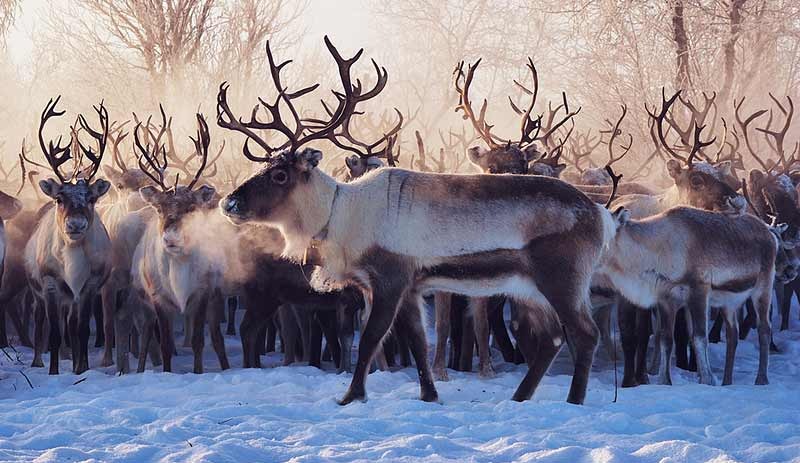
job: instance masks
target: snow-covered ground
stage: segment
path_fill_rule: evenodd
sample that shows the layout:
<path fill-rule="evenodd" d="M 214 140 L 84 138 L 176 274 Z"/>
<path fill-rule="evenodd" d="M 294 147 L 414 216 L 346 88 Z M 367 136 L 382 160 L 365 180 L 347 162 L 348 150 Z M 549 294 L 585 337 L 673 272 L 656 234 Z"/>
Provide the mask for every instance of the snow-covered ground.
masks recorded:
<path fill-rule="evenodd" d="M 191 350 L 179 349 L 176 374 L 156 372 L 115 376 L 112 368 L 98 369 L 100 350 L 93 349 L 91 371 L 79 377 L 69 373 L 50 378 L 44 369 L 28 368 L 32 354 L 29 349 L 7 350 L 0 366 L 0 461 L 130 461 L 167 461 L 266 462 L 285 461 L 555 461 L 559 462 L 740 461 L 749 462 L 800 461 L 800 325 L 794 312 L 793 330 L 775 335 L 783 353 L 771 355 L 769 387 L 753 386 L 758 356 L 753 336 L 739 345 L 734 387 L 697 385 L 692 374 L 673 369 L 674 387 L 650 386 L 620 390 L 618 403 L 614 403 L 613 364 L 599 352 L 584 407 L 565 403 L 572 368 L 567 353 L 561 354 L 531 401 L 520 404 L 509 400 L 525 369 L 496 361 L 498 376 L 484 381 L 475 374 L 450 372 L 451 381 L 437 384 L 442 404 L 419 402 L 416 374 L 413 369 L 371 374 L 368 382 L 369 402 L 340 407 L 333 400 L 345 392 L 351 376 L 304 366 L 276 367 L 280 355 L 271 354 L 264 370 L 235 369 L 219 372 L 214 354 L 207 345 L 206 375 L 191 374 Z M 724 344 L 712 345 L 712 361 L 719 380 L 724 360 Z M 226 339 L 233 366 L 242 365 L 238 338 Z M 61 371 L 71 371 L 71 362 L 62 360 Z M 20 370 L 30 378 L 32 389 Z"/>

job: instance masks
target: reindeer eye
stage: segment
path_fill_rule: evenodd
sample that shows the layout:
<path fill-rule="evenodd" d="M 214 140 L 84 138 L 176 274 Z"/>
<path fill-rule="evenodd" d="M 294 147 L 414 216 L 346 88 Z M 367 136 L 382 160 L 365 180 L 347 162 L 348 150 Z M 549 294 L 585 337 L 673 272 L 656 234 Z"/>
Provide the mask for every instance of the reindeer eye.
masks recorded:
<path fill-rule="evenodd" d="M 277 184 L 281 185 L 285 184 L 288 180 L 288 174 L 283 170 L 275 170 L 270 173 L 270 177 L 272 181 Z"/>
<path fill-rule="evenodd" d="M 699 187 L 704 185 L 704 183 L 703 179 L 699 176 L 691 176 L 690 179 L 691 185 L 694 187 Z"/>

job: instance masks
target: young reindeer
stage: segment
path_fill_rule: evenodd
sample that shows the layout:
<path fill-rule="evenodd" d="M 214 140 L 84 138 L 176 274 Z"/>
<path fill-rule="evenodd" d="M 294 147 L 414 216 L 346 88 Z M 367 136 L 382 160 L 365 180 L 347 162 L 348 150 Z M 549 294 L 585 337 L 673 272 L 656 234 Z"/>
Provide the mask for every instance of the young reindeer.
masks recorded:
<path fill-rule="evenodd" d="M 609 212 L 566 183 L 543 177 L 427 174 L 392 168 L 380 169 L 350 184 L 339 183 L 317 168 L 323 153 L 303 146 L 315 140 L 325 139 L 343 144 L 341 125 L 365 95 L 360 83 L 352 84 L 349 71 L 362 52 L 344 60 L 326 37 L 325 41 L 338 66 L 343 89 L 335 93 L 338 103 L 331 119 L 309 126 L 291 109 L 293 128 L 287 126 L 278 107 L 279 103 L 294 109 L 292 100 L 313 90 L 316 86 L 294 92 L 282 91 L 273 105 L 260 101 L 272 118 L 268 122 L 258 121 L 256 111 L 248 122 L 235 117 L 226 100 L 227 84 L 222 84 L 218 97 L 218 125 L 241 133 L 264 149 L 266 156 L 254 156 L 246 142 L 242 151 L 249 159 L 268 163 L 266 167 L 219 202 L 223 213 L 234 223 L 254 222 L 275 225 L 286 238 L 285 255 L 300 260 L 312 246 L 321 258 L 322 265 L 316 269 L 311 281 L 318 287 L 358 286 L 362 291 L 370 314 L 361 336 L 358 359 L 352 382 L 340 404 L 366 399 L 365 382 L 371 360 L 394 322 L 406 328 L 419 374 L 422 400 L 436 401 L 438 397 L 426 358 L 426 346 L 420 308 L 422 295 L 439 290 L 480 298 L 501 293 L 534 307 L 518 311 L 520 321 L 528 328 L 541 321 L 542 313 L 557 313 L 575 346 L 576 365 L 568 402 L 583 403 L 598 335 L 588 309 L 589 281 L 605 245 L 613 239 L 614 223 Z M 551 350 L 530 356 L 530 370 L 514 396 L 517 401 L 529 399 L 561 345 L 560 338 L 548 338 Z M 282 147 L 271 146 L 255 133 L 259 128 L 281 131 L 288 139 Z M 380 77 L 374 91 L 384 88 L 387 72 L 375 65 Z M 523 339 L 529 339 L 528 330 L 523 330 Z M 284 88 L 274 75 L 278 88 Z"/>
<path fill-rule="evenodd" d="M 95 203 L 109 190 L 110 184 L 105 180 L 92 181 L 100 166 L 106 146 L 109 123 L 108 113 L 102 103 L 94 108 L 99 117 L 100 130 L 96 131 L 90 127 L 83 115 L 78 116 L 79 128 L 89 134 L 98 144 L 97 152 L 87 147 L 80 141 L 78 128 L 73 126 L 70 144 L 62 147 L 59 142 L 46 144 L 43 135 L 44 126 L 49 119 L 65 114 L 56 110 L 60 97 L 49 101 L 41 116 L 39 130 L 39 142 L 44 155 L 57 178 L 40 181 L 39 185 L 44 194 L 55 201 L 56 206 L 41 219 L 25 249 L 25 263 L 29 285 L 38 302 L 36 306 L 35 352 L 32 366 L 42 366 L 43 333 L 45 318 L 49 325 L 50 375 L 59 373 L 59 352 L 61 341 L 61 323 L 64 311 L 67 311 L 67 326 L 72 346 L 73 371 L 78 375 L 89 369 L 88 354 L 89 322 L 95 297 L 109 275 L 111 243 L 106 230 L 95 209 Z M 72 158 L 75 154 L 75 168 L 70 176 L 64 176 L 60 167 Z M 84 177 L 76 178 L 83 157 L 92 163 Z M 79 149 L 79 153 L 72 153 L 73 148 Z"/>
<path fill-rule="evenodd" d="M 620 208 L 614 214 L 617 221 L 617 233 L 592 284 L 614 290 L 639 307 L 658 307 L 659 325 L 658 347 L 660 358 L 659 383 L 671 384 L 670 368 L 676 312 L 684 306 L 692 329 L 692 344 L 697 354 L 700 383 L 713 385 L 715 381 L 709 365 L 707 351 L 707 321 L 709 306 L 720 307 L 736 311 L 748 298 L 754 302 L 758 315 L 759 363 L 756 385 L 768 384 L 767 368 L 770 338 L 769 306 L 775 271 L 776 254 L 782 244 L 779 238 L 780 230 L 772 230 L 757 217 L 750 215 L 732 216 L 684 207 L 678 207 L 642 220 L 631 220 L 627 210 Z M 735 342 L 729 348 L 726 360 L 724 384 L 731 384 Z"/>
<path fill-rule="evenodd" d="M 758 154 L 758 148 L 750 133 L 750 125 L 768 112 L 763 109 L 744 117 L 741 113 L 745 98 L 735 102 L 735 113 L 736 121 L 748 152 L 761 168 L 751 170 L 749 174 L 748 187 L 751 197 L 754 213 L 765 220 L 772 215 L 778 222 L 787 224 L 781 239 L 789 246 L 800 246 L 800 205 L 797 191 L 789 174 L 798 163 L 797 154 L 799 145 L 795 145 L 792 153 L 788 157 L 785 147 L 785 138 L 793 120 L 794 106 L 791 97 L 787 96 L 787 106 L 782 105 L 771 93 L 770 97 L 784 116 L 784 125 L 778 130 L 772 130 L 771 123 L 774 118 L 770 110 L 767 126 L 755 128 L 765 136 L 768 146 L 777 156 L 777 161 L 771 164 Z M 792 285 L 775 284 L 781 311 L 781 330 L 788 329 Z M 747 322 L 743 334 L 749 330 L 750 326 Z"/>
<path fill-rule="evenodd" d="M 662 101 L 660 111 L 648 112 L 654 124 L 651 133 L 654 144 L 663 148 L 670 158 L 667 162 L 667 169 L 674 182 L 673 186 L 660 195 L 623 195 L 613 203 L 612 208 L 625 207 L 633 219 L 641 219 L 664 212 L 672 207 L 684 205 L 734 215 L 742 214 L 746 207 L 746 201 L 731 185 L 731 161 L 725 161 L 716 165 L 703 161 L 694 161 L 702 149 L 711 145 L 713 141 L 701 141 L 701 134 L 705 127 L 703 123 L 711 100 L 706 97 L 707 103 L 705 110 L 694 112 L 689 129 L 680 129 L 670 114 L 673 105 L 681 96 L 680 90 L 668 99 L 662 88 Z M 622 299 L 618 304 L 620 331 L 625 359 L 625 371 L 622 386 L 629 387 L 648 383 L 646 353 L 650 330 L 650 314 L 647 307 L 638 307 Z M 678 154 L 666 137 L 665 122 L 679 133 L 685 156 Z M 686 107 L 693 108 L 690 102 L 680 99 Z"/>
<path fill-rule="evenodd" d="M 207 317 L 213 347 L 223 370 L 230 368 L 220 327 L 221 315 L 221 265 L 200 248 L 203 243 L 197 242 L 187 224 L 197 214 L 204 214 L 213 206 L 216 190 L 206 184 L 195 189 L 206 165 L 211 137 L 205 119 L 199 112 L 196 116 L 198 127 L 196 138 L 191 138 L 201 163 L 192 180 L 184 187 L 177 183 L 171 188 L 165 185 L 165 174 L 168 164 L 164 145 L 146 146 L 137 143 L 141 158 L 140 166 L 151 178 L 156 185 L 140 189 L 143 200 L 155 210 L 158 219 L 150 221 L 134 253 L 132 263 L 132 289 L 138 298 L 149 303 L 158 318 L 163 366 L 165 372 L 172 371 L 171 359 L 174 351 L 173 318 L 176 314 L 186 314 L 191 326 L 191 344 L 194 356 L 194 373 L 203 373 L 202 355 L 204 344 L 204 328 Z M 141 346 L 148 346 L 153 329 L 144 328 L 142 334 Z M 140 348 L 140 369 L 147 351 Z"/>

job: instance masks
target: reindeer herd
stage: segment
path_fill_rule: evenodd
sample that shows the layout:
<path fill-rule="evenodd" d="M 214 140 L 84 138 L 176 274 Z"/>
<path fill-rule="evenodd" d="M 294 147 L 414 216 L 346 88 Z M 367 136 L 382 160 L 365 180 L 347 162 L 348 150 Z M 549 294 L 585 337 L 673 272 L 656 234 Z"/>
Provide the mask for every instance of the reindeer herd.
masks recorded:
<path fill-rule="evenodd" d="M 491 337 L 506 361 L 529 365 L 513 399 L 529 400 L 558 352 L 567 344 L 575 368 L 567 401 L 583 403 L 596 349 L 601 341 L 611 351 L 611 319 L 616 312 L 624 357 L 624 388 L 648 383 L 650 372 L 669 385 L 673 351 L 679 368 L 696 369 L 701 383 L 714 384 L 707 343 L 719 341 L 723 325 L 727 349 L 722 384 L 732 384 L 736 344 L 756 329 L 760 356 L 754 383 L 767 385 L 773 293 L 783 329 L 788 328 L 792 295 L 799 290 L 800 203 L 797 190 L 798 145 L 786 141 L 794 115 L 793 99 L 771 98 L 775 108 L 744 115 L 744 98 L 735 101 L 735 125 L 722 118 L 724 140 L 704 137 L 705 128 L 717 126 L 716 96 L 704 94 L 700 105 L 681 92 L 663 96 L 660 107 L 647 108 L 651 141 L 639 145 L 621 129 L 628 107 L 595 136 L 574 130 L 581 109 L 572 107 L 564 93 L 560 105 L 535 114 L 540 79 L 530 59 L 531 87 L 514 82 L 529 104 L 509 103 L 521 120 L 518 139 L 500 139 L 487 119 L 487 101 L 476 112 L 470 92 L 479 62 L 455 67 L 456 109 L 475 131 L 440 135 L 441 151 L 428 153 L 422 133 L 415 132 L 416 149 L 409 170 L 398 168 L 405 115 L 388 113 L 365 136 L 363 104 L 380 94 L 388 82 L 387 72 L 373 61 L 376 83 L 369 88 L 351 74 L 363 51 L 345 59 L 326 37 L 341 86 L 317 116 L 296 104 L 319 85 L 290 91 L 280 73 L 289 62 L 276 62 L 267 43 L 268 68 L 276 91 L 272 100 L 260 99 L 246 119 L 230 107 L 227 82 L 219 86 L 216 125 L 244 137 L 243 157 L 265 167 L 245 180 L 217 167 L 225 143 L 214 156 L 208 121 L 198 112 L 190 151 L 180 154 L 166 110 L 133 124 L 113 122 L 102 102 L 94 107 L 96 122 L 79 115 L 68 136 L 45 136 L 49 122 L 63 115 L 57 98 L 49 101 L 39 120 L 38 141 L 45 163 L 35 162 L 23 143 L 18 165 L 22 181 L 14 196 L 0 192 L 1 231 L 0 344 L 7 346 L 6 318 L 11 319 L 21 344 L 34 347 L 33 367 L 44 367 L 43 354 L 49 353 L 49 374 L 59 374 L 59 359 L 71 357 L 74 374 L 88 371 L 91 318 L 95 318 L 96 346 L 104 346 L 100 365 L 130 372 L 129 357 L 136 355 L 138 373 L 150 364 L 171 372 L 177 321 L 194 356 L 193 372 L 202 373 L 206 328 L 221 369 L 229 369 L 222 328 L 235 335 L 236 309 L 244 310 L 239 327 L 245 368 L 260 368 L 263 353 L 275 350 L 278 336 L 286 364 L 302 360 L 319 367 L 324 357 L 354 376 L 340 404 L 366 399 L 366 380 L 371 368 L 416 364 L 423 401 L 439 400 L 434 380 L 447 380 L 447 369 L 471 370 L 475 348 L 481 377 L 493 376 Z M 323 152 L 311 146 L 322 140 L 349 155 L 333 177 L 322 170 Z M 431 369 L 425 332 L 425 304 L 433 304 L 437 340 Z M 612 167 L 633 150 L 642 160 L 628 176 L 649 181 L 622 181 Z M 742 179 L 745 153 L 759 165 Z M 667 185 L 652 174 L 665 159 Z M 469 160 L 482 174 L 455 173 Z M 351 360 L 355 329 L 360 329 L 357 362 Z M 6 190 L 13 188 L 10 170 L 0 166 Z M 759 148 L 765 145 L 778 156 L 774 161 Z M 650 337 L 656 348 L 648 359 Z"/>

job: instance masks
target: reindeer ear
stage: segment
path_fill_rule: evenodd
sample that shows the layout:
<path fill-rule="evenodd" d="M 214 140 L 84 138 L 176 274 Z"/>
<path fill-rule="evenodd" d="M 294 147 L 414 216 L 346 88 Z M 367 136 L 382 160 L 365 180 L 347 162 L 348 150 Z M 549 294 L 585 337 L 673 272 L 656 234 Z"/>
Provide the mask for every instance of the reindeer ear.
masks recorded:
<path fill-rule="evenodd" d="M 533 143 L 526 147 L 523 151 L 524 160 L 528 162 L 539 158 L 543 155 L 539 150 L 537 144 Z"/>
<path fill-rule="evenodd" d="M 719 163 L 715 166 L 717 169 L 720 175 L 724 176 L 728 176 L 732 175 L 732 163 L 730 160 L 726 160 Z"/>
<path fill-rule="evenodd" d="M 553 171 L 554 175 L 556 178 L 560 178 L 561 173 L 567 168 L 566 164 L 557 164 L 557 165 L 553 167 Z"/>
<path fill-rule="evenodd" d="M 626 209 L 624 207 L 620 206 L 617 210 L 612 213 L 612 215 L 617 223 L 617 226 L 620 227 L 626 225 L 630 220 L 630 212 Z"/>
<path fill-rule="evenodd" d="M 122 172 L 118 171 L 113 166 L 105 165 L 102 167 L 103 171 L 106 176 L 112 183 L 116 184 L 120 183 Z"/>
<path fill-rule="evenodd" d="M 303 172 L 309 172 L 317 167 L 322 158 L 322 152 L 311 148 L 306 148 L 297 154 L 295 164 L 297 168 Z"/>
<path fill-rule="evenodd" d="M 139 194 L 145 203 L 154 206 L 158 204 L 158 198 L 160 194 L 159 190 L 154 186 L 150 185 L 144 187 L 139 190 Z"/>
<path fill-rule="evenodd" d="M 206 204 L 213 200 L 216 192 L 215 188 L 207 185 L 203 185 L 193 192 L 196 199 L 200 204 Z"/>
<path fill-rule="evenodd" d="M 480 146 L 476 146 L 468 148 L 467 153 L 469 158 L 472 163 L 477 165 L 481 165 L 482 158 L 490 151 L 481 148 Z"/>
<path fill-rule="evenodd" d="M 788 229 L 789 225 L 786 223 L 779 223 L 781 224 L 773 225 L 772 228 L 780 235 L 781 235 Z"/>
<path fill-rule="evenodd" d="M 102 179 L 98 179 L 90 185 L 89 189 L 92 197 L 96 200 L 98 199 L 107 193 L 111 185 L 107 180 Z"/>
<path fill-rule="evenodd" d="M 353 169 L 357 167 L 359 162 L 360 158 L 359 156 L 354 154 L 345 158 L 345 162 L 347 167 L 352 170 Z"/>
<path fill-rule="evenodd" d="M 671 159 L 667 161 L 666 167 L 671 178 L 676 179 L 678 178 L 682 171 L 682 166 L 680 162 L 674 159 Z"/>
<path fill-rule="evenodd" d="M 61 189 L 61 184 L 54 179 L 51 178 L 46 180 L 42 180 L 39 182 L 39 186 L 43 193 L 47 196 L 51 198 L 55 199 L 59 193 Z"/>
<path fill-rule="evenodd" d="M 750 187 L 752 191 L 753 190 L 760 189 L 763 182 L 765 178 L 765 174 L 760 170 L 754 169 L 749 172 Z"/>

